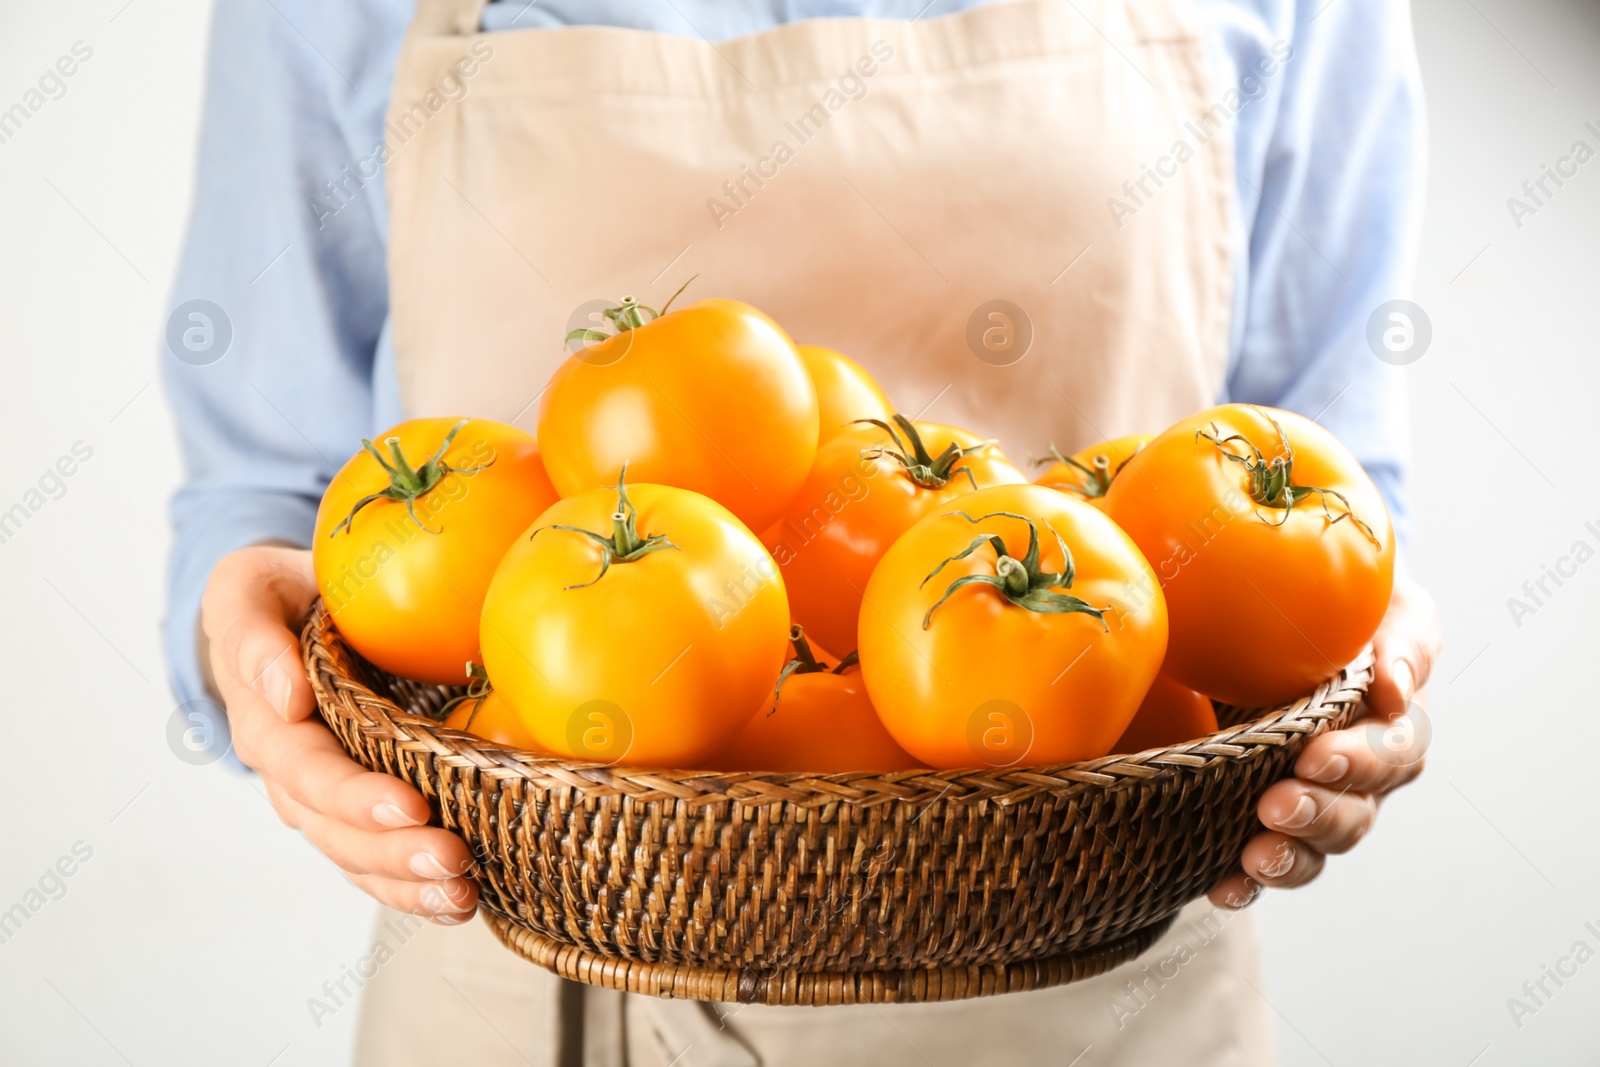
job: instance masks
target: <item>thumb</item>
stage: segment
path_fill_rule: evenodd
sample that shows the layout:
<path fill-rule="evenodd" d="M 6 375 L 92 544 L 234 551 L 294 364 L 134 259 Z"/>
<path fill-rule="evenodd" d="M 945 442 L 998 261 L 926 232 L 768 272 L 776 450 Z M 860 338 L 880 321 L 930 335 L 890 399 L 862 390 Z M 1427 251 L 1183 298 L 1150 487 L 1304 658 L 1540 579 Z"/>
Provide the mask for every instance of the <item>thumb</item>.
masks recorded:
<path fill-rule="evenodd" d="M 1438 613 L 1432 598 L 1420 585 L 1408 579 L 1401 579 L 1396 583 L 1389 610 L 1373 640 L 1376 665 L 1374 680 L 1367 693 L 1368 706 L 1381 717 L 1393 718 L 1406 712 L 1415 696 L 1427 683 L 1442 642 Z"/>
<path fill-rule="evenodd" d="M 300 659 L 294 627 L 304 618 L 317 591 L 307 551 L 258 546 L 233 553 L 218 563 L 206 590 L 203 608 L 205 632 L 214 636 L 213 663 L 225 698 L 230 687 L 242 687 L 253 692 L 286 721 L 294 722 L 309 718 L 316 705 Z"/>
<path fill-rule="evenodd" d="M 301 664 L 297 639 L 280 624 L 269 631 L 264 629 L 245 638 L 240 647 L 238 664 L 241 679 L 286 721 L 297 722 L 308 718 L 315 708 L 315 702 L 306 673 Z"/>

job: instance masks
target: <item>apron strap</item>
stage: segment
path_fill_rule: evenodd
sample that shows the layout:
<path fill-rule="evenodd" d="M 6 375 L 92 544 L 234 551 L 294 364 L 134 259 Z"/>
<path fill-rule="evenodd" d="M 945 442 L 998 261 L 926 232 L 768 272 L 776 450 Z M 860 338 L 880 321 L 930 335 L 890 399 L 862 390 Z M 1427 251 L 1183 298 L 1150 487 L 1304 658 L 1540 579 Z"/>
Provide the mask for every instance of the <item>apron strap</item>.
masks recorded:
<path fill-rule="evenodd" d="M 488 0 L 419 0 L 411 26 L 411 32 L 431 36 L 469 36 L 477 33 L 481 25 L 482 14 Z"/>

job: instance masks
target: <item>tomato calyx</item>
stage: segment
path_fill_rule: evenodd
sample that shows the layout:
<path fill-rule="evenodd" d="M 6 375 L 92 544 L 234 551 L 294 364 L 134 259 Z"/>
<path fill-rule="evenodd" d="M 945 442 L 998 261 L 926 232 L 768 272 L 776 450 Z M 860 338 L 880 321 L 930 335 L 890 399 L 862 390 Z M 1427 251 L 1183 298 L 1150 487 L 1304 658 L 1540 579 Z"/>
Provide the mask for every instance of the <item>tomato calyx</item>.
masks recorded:
<path fill-rule="evenodd" d="M 682 285 L 659 310 L 640 304 L 635 296 L 623 295 L 618 305 L 604 309 L 601 313 L 613 326 L 613 333 L 591 328 L 580 328 L 570 331 L 566 336 L 565 341 L 579 340 L 590 342 L 604 341 L 617 334 L 641 327 L 667 313 L 675 300 L 699 275 L 694 275 Z"/>
<path fill-rule="evenodd" d="M 841 659 L 837 665 L 831 668 L 817 659 L 804 635 L 802 626 L 795 624 L 791 628 L 789 637 L 796 654 L 783 668 L 775 684 L 773 706 L 767 715 L 775 714 L 784 684 L 792 675 L 828 672 L 839 676 L 859 662 L 859 653 L 854 651 Z"/>
<path fill-rule="evenodd" d="M 627 495 L 625 484 L 626 462 L 614 487 L 618 493 L 617 509 L 612 515 L 613 531 L 610 536 L 575 526 L 559 524 L 536 528 L 530 536 L 530 540 L 545 529 L 562 530 L 577 533 L 589 538 L 601 546 L 602 558 L 599 574 L 591 581 L 563 587 L 565 591 L 591 586 L 603 579 L 613 562 L 631 563 L 653 552 L 669 549 L 682 550 L 664 535 L 648 535 L 641 537 L 637 530 L 637 512 Z"/>
<path fill-rule="evenodd" d="M 995 588 L 1013 605 L 1042 614 L 1082 613 L 1094 616 L 1108 633 L 1110 629 L 1103 617 L 1108 608 L 1096 608 L 1075 595 L 1054 591 L 1055 587 L 1069 590 L 1075 577 L 1075 565 L 1070 551 L 1058 532 L 1050 528 L 1063 557 L 1063 571 L 1047 572 L 1040 569 L 1040 545 L 1037 525 L 1026 516 L 1014 512 L 996 511 L 975 518 L 964 511 L 949 512 L 975 525 L 990 518 L 1007 517 L 1026 523 L 1030 532 L 1027 554 L 1020 560 L 1010 555 L 1003 539 L 997 535 L 980 535 L 964 550 L 946 559 L 924 578 L 919 587 L 924 587 L 949 564 L 967 557 L 987 545 L 994 549 L 996 556 L 995 574 L 970 574 L 957 579 L 948 586 L 944 594 L 925 614 L 921 628 L 929 630 L 933 613 L 959 589 L 967 585 L 982 584 Z"/>
<path fill-rule="evenodd" d="M 1213 422 L 1210 432 L 1202 429 L 1196 431 L 1196 440 L 1204 439 L 1214 444 L 1225 458 L 1241 465 L 1247 473 L 1249 481 L 1248 494 L 1258 509 L 1264 507 L 1282 511 L 1282 518 L 1275 522 L 1257 510 L 1257 517 L 1271 526 L 1284 526 L 1295 505 L 1314 496 L 1318 497 L 1326 519 L 1332 525 L 1348 519 L 1379 549 L 1383 547 L 1369 524 L 1356 515 L 1344 494 L 1335 489 L 1294 485 L 1292 480 L 1294 455 L 1293 448 L 1281 426 L 1272 416 L 1254 407 L 1277 431 L 1283 454 L 1267 460 L 1256 446 L 1241 434 L 1221 435 Z M 1344 509 L 1336 514 L 1329 505 L 1330 496 Z M 1237 453 L 1232 446 L 1239 442 L 1248 450 L 1248 454 Z"/>
<path fill-rule="evenodd" d="M 1092 466 L 1083 464 L 1071 456 L 1062 454 L 1052 442 L 1048 447 L 1048 456 L 1030 459 L 1031 465 L 1038 466 L 1053 462 L 1065 464 L 1079 472 L 1083 477 L 1083 485 L 1077 489 L 1085 498 L 1092 499 L 1106 496 L 1112 481 L 1126 463 L 1120 464 L 1115 472 L 1111 470 L 1109 459 L 1104 453 L 1093 456 Z"/>
<path fill-rule="evenodd" d="M 426 495 L 451 473 L 472 474 L 486 469 L 493 461 L 476 467 L 456 468 L 444 461 L 443 457 L 457 435 L 470 419 L 462 419 L 453 426 L 432 456 L 419 467 L 413 469 L 404 454 L 399 437 L 392 436 L 384 439 L 391 455 L 387 460 L 370 439 L 362 438 L 362 444 L 390 477 L 390 484 L 382 491 L 368 495 L 355 502 L 350 512 L 330 533 L 331 538 L 342 529 L 350 533 L 355 515 L 369 504 L 382 499 L 405 503 L 410 518 L 426 533 L 436 534 L 442 531 L 429 529 L 415 513 L 415 501 Z"/>
<path fill-rule="evenodd" d="M 435 717 L 438 721 L 443 722 L 457 706 L 468 701 L 474 701 L 474 707 L 463 726 L 463 730 L 470 730 L 472 722 L 493 690 L 486 671 L 482 665 L 469 661 L 466 665 L 468 680 L 466 692 L 451 699 L 441 706 Z"/>
<path fill-rule="evenodd" d="M 936 458 L 930 454 L 912 422 L 901 414 L 894 414 L 894 426 L 879 419 L 860 419 L 853 422 L 875 426 L 890 434 L 893 444 L 861 449 L 860 458 L 870 461 L 886 457 L 898 463 L 914 483 L 925 489 L 942 489 L 956 474 L 965 474 L 975 491 L 978 487 L 970 467 L 958 466 L 961 459 L 993 444 L 988 440 L 965 450 L 952 441 Z"/>

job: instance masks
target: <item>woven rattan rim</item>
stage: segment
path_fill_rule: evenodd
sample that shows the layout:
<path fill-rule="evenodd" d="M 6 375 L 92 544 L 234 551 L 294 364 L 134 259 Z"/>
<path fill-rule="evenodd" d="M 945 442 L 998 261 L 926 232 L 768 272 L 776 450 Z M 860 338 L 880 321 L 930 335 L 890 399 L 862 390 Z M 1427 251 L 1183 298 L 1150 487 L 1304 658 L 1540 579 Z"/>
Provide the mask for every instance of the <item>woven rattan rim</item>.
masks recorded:
<path fill-rule="evenodd" d="M 829 1006 L 856 1004 L 926 1003 L 1038 990 L 1095 977 L 1137 957 L 1151 947 L 1175 922 L 1176 914 L 1110 943 L 1077 953 L 1005 964 L 920 968 L 845 974 L 693 968 L 606 957 L 545 938 L 487 909 L 483 917 L 500 942 L 525 959 L 572 981 L 618 991 L 667 998 L 752 1004 Z"/>
<path fill-rule="evenodd" d="M 1358 658 L 1304 698 L 1264 712 L 1217 705 L 1218 721 L 1234 724 L 1182 745 L 1053 766 L 819 774 L 656 769 L 566 760 L 506 748 L 406 711 L 359 680 L 373 669 L 355 659 L 334 630 L 332 617 L 318 600 L 302 634 L 303 655 L 321 710 L 345 716 L 362 738 L 394 745 L 398 750 L 429 754 L 443 765 L 499 779 L 517 778 L 543 789 L 575 789 L 587 797 L 626 795 L 637 801 L 672 800 L 695 806 L 732 800 L 748 804 L 788 803 L 809 808 L 841 802 L 864 805 L 944 799 L 985 799 L 1004 806 L 1025 801 L 1043 792 L 1061 794 L 1151 780 L 1183 768 L 1200 769 L 1225 761 L 1242 761 L 1350 720 L 1374 672 L 1370 645 Z M 396 684 L 436 708 L 457 691 L 401 680 Z"/>
<path fill-rule="evenodd" d="M 460 833 L 473 851 L 482 910 L 500 940 L 523 957 L 576 981 L 650 995 L 769 1004 L 927 1002 L 1043 988 L 1100 974 L 1148 949 L 1185 905 L 1237 867 L 1239 852 L 1260 827 L 1254 806 L 1315 735 L 1350 722 L 1373 674 L 1370 649 L 1307 697 L 1268 711 L 1218 707 L 1219 732 L 1181 745 L 1057 766 L 821 774 L 668 770 L 579 762 L 514 750 L 453 730 L 430 718 L 455 691 L 384 676 L 347 649 L 319 603 L 302 634 L 303 655 L 322 714 L 349 753 L 364 765 L 409 781 L 429 798 L 437 824 Z"/>

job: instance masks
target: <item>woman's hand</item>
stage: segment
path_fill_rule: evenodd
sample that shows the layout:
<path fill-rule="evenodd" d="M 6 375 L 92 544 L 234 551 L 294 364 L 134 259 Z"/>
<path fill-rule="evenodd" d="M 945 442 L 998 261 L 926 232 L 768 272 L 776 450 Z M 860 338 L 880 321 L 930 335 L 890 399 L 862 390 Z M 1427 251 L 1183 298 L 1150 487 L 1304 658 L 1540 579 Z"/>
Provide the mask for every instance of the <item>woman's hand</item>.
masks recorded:
<path fill-rule="evenodd" d="M 1222 880 L 1208 895 L 1215 906 L 1245 908 L 1263 887 L 1292 888 L 1313 880 L 1321 871 L 1327 855 L 1343 853 L 1358 843 L 1371 827 L 1384 794 L 1413 780 L 1422 771 L 1429 733 L 1426 723 L 1414 721 L 1409 708 L 1428 680 L 1442 640 L 1438 614 L 1431 596 L 1414 581 L 1398 580 L 1386 616 L 1373 640 L 1377 667 L 1360 719 L 1345 729 L 1324 733 L 1306 746 L 1295 765 L 1295 777 L 1271 786 L 1258 805 L 1258 815 L 1265 828 L 1244 847 L 1239 871 Z"/>
<path fill-rule="evenodd" d="M 333 734 L 314 716 L 315 702 L 299 654 L 295 630 L 305 618 L 316 593 L 310 552 L 291 548 L 253 546 L 221 559 L 211 575 L 202 602 L 202 624 L 214 682 L 226 705 L 235 752 L 260 775 L 281 821 L 299 830 L 359 888 L 384 904 L 449 925 L 464 922 L 476 909 L 477 887 L 459 876 L 471 862 L 466 845 L 451 832 L 425 826 L 430 810 L 419 792 L 388 775 L 367 771 L 349 758 Z"/>

